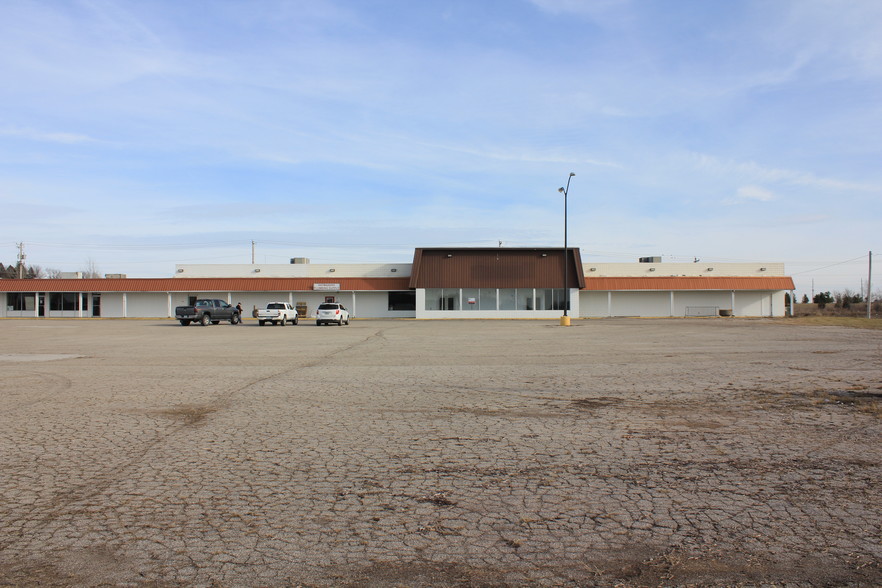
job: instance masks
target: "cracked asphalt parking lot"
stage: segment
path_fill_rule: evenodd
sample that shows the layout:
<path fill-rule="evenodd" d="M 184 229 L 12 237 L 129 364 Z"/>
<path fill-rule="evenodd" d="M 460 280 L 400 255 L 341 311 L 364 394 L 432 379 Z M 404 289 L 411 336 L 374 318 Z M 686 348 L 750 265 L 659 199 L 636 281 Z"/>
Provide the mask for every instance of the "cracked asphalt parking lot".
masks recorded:
<path fill-rule="evenodd" d="M 882 331 L 790 325 L 784 321 L 732 319 L 574 321 L 568 329 L 552 321 L 354 321 L 350 327 L 258 327 L 254 324 L 181 327 L 172 320 L 0 320 L 0 586 L 433 586 L 882 585 L 882 409 Z"/>

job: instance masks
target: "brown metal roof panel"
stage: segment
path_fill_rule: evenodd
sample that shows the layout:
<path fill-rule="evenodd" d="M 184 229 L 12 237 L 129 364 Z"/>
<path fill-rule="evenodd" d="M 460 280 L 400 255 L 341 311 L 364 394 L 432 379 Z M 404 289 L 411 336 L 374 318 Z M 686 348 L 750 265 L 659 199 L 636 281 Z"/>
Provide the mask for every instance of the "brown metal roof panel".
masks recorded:
<path fill-rule="evenodd" d="M 409 284 L 414 288 L 533 288 L 560 288 L 564 280 L 563 248 L 434 248 L 417 250 Z M 570 248 L 568 280 L 570 287 L 580 287 L 584 277 L 580 264 L 574 263 L 575 251 Z"/>
<path fill-rule="evenodd" d="M 422 253 L 423 249 L 417 247 L 414 251 L 414 256 L 411 271 L 411 275 L 409 281 L 409 286 L 412 290 L 417 287 L 418 279 L 420 272 Z"/>
<path fill-rule="evenodd" d="M 572 248 L 570 251 L 572 255 L 572 260 L 575 265 L 575 274 L 578 280 L 578 289 L 585 289 L 585 282 L 584 267 L 581 259 L 580 248 Z"/>

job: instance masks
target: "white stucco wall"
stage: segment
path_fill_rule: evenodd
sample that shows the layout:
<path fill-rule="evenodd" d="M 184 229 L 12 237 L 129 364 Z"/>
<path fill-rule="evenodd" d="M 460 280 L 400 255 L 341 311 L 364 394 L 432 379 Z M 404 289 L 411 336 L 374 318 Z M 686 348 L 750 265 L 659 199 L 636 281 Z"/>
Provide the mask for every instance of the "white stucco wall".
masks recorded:
<path fill-rule="evenodd" d="M 174 277 L 185 278 L 215 277 L 219 278 L 238 277 L 263 277 L 285 278 L 292 277 L 306 278 L 363 277 L 410 277 L 412 263 L 397 264 L 259 264 L 177 264 Z"/>
<path fill-rule="evenodd" d="M 719 263 L 700 262 L 696 263 L 663 263 L 582 263 L 586 278 L 599 277 L 656 277 L 687 276 L 691 277 L 704 276 L 729 276 L 750 277 L 785 276 L 784 264 L 777 262 Z"/>
<path fill-rule="evenodd" d="M 687 307 L 715 307 L 734 311 L 733 315 L 742 317 L 785 316 L 784 291 L 771 292 L 767 291 L 735 291 L 733 304 L 733 291 L 673 291 L 673 304 L 671 291 L 584 291 L 580 293 L 581 305 L 585 317 L 631 316 L 644 317 L 686 317 Z"/>

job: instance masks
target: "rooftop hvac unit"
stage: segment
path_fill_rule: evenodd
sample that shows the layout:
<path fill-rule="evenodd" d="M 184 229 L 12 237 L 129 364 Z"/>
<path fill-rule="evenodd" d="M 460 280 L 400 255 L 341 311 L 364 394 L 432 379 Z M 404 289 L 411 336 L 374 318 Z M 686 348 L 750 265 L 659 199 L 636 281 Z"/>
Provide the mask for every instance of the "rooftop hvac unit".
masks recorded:
<path fill-rule="evenodd" d="M 639 260 L 640 263 L 661 263 L 662 259 L 661 260 L 661 256 L 653 256 L 649 257 L 640 257 Z"/>
<path fill-rule="evenodd" d="M 105 274 L 104 278 L 109 279 L 123 279 L 127 278 L 127 274 Z"/>
<path fill-rule="evenodd" d="M 294 258 L 290 258 L 290 264 L 309 264 L 310 262 L 309 258 L 301 257 L 296 257 Z"/>

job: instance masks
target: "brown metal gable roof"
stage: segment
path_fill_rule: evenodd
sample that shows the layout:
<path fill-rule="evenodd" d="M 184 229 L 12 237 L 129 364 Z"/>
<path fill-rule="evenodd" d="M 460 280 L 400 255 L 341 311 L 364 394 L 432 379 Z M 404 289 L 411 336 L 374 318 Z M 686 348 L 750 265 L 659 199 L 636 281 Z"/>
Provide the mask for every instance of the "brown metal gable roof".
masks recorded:
<path fill-rule="evenodd" d="M 115 279 L 0 279 L 0 292 L 194 292 L 269 292 L 314 291 L 314 284 L 328 283 L 339 284 L 341 291 L 388 291 L 409 290 L 408 277 L 401 278 L 342 278 L 336 279 L 314 278 L 137 278 Z"/>
<path fill-rule="evenodd" d="M 562 248 L 416 248 L 410 279 L 410 288 L 562 288 L 564 280 L 564 252 Z M 583 288 L 585 283 L 580 254 L 578 248 L 569 248 L 566 258 L 568 263 L 567 280 L 570 287 Z"/>
<path fill-rule="evenodd" d="M 594 278 L 588 277 L 586 281 L 586 290 L 593 291 L 663 290 L 672 290 L 676 291 L 691 290 L 766 290 L 771 291 L 794 290 L 795 286 L 791 277 L 640 277 L 602 277 Z"/>

